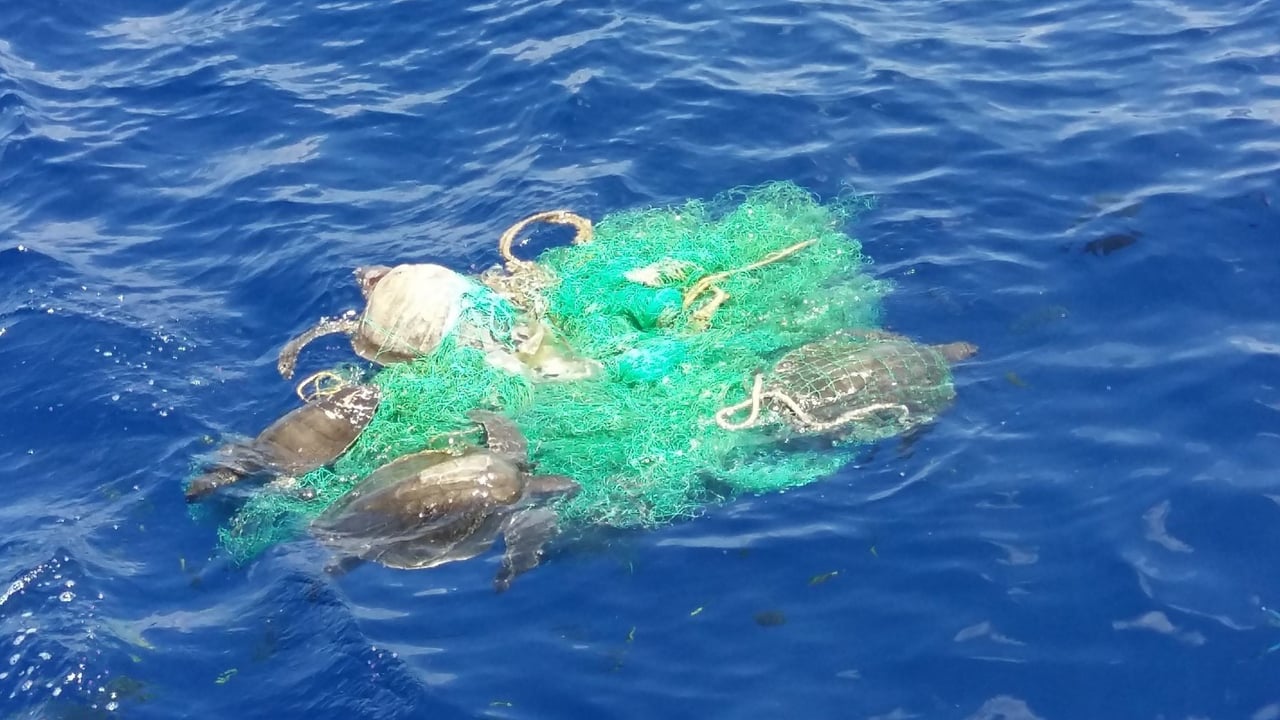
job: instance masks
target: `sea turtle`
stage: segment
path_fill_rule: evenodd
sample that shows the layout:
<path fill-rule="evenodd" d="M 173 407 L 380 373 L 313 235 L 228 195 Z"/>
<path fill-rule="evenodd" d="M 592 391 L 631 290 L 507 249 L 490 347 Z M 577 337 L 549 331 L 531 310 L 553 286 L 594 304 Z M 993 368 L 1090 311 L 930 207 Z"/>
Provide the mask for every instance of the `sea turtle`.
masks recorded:
<path fill-rule="evenodd" d="M 190 481 L 185 491 L 186 501 L 191 502 L 199 500 L 221 487 L 235 483 L 247 476 L 265 474 L 281 477 L 293 477 L 327 465 L 348 449 L 371 420 L 380 400 L 380 389 L 374 385 L 350 385 L 320 394 L 277 420 L 250 442 L 229 443 L 220 448 L 217 459 L 211 468 Z"/>
<path fill-rule="evenodd" d="M 777 362 L 768 378 L 757 374 L 751 399 L 717 412 L 716 421 L 722 427 L 733 430 L 754 426 L 759 420 L 761 404 L 767 404 L 788 425 L 802 433 L 842 433 L 859 421 L 888 421 L 900 432 L 929 421 L 955 398 L 948 365 L 976 354 L 978 347 L 964 341 L 928 346 L 896 334 L 875 330 L 845 330 L 789 351 Z M 746 420 L 734 423 L 728 419 L 748 407 L 752 411 Z"/>
<path fill-rule="evenodd" d="M 401 457 L 376 470 L 311 523 L 312 534 L 346 558 L 338 564 L 365 559 L 398 569 L 423 569 L 485 553 L 499 534 L 504 536 L 506 550 L 493 585 L 498 592 L 504 591 L 516 576 L 538 565 L 544 544 L 558 531 L 555 511 L 539 503 L 553 497 L 573 495 L 580 486 L 567 476 L 531 474 L 525 439 L 513 423 L 495 412 L 472 410 L 470 418 L 484 427 L 488 447 L 469 447 L 456 454 L 443 451 L 426 451 Z"/>
<path fill-rule="evenodd" d="M 436 349 L 445 335 L 453 331 L 461 344 L 484 350 L 491 363 L 514 374 L 524 374 L 539 380 L 574 380 L 595 376 L 603 367 L 596 361 L 577 357 L 541 320 L 522 311 L 510 327 L 483 327 L 467 321 L 462 315 L 470 294 L 489 291 L 452 270 L 433 264 L 406 264 L 393 267 L 380 265 L 358 267 L 354 273 L 367 305 L 361 314 L 350 311 L 338 318 L 326 318 L 287 343 L 280 351 L 277 368 L 283 377 L 292 378 L 301 348 L 322 336 L 341 333 L 349 335 L 356 355 L 383 365 L 411 361 Z M 514 350 L 508 350 L 497 334 L 509 334 L 505 340 L 515 344 Z"/>
<path fill-rule="evenodd" d="M 285 345 L 279 354 L 278 369 L 283 378 L 292 378 L 299 353 L 305 345 L 322 336 L 341 333 L 347 334 L 357 355 L 380 364 L 407 362 L 433 351 L 445 335 L 460 322 L 465 296 L 480 287 L 454 271 L 439 265 L 424 263 L 393 266 L 377 265 L 360 267 L 353 271 L 365 300 L 365 310 L 359 314 L 352 310 L 338 318 L 326 318 Z M 498 346 L 486 333 L 462 333 L 464 343 Z"/>

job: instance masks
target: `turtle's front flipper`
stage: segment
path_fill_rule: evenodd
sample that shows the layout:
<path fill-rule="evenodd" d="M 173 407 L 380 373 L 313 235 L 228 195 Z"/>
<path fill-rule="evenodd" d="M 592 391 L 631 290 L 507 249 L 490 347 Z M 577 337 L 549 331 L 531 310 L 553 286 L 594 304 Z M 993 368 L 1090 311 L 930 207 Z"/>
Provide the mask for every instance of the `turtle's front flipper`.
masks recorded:
<path fill-rule="evenodd" d="M 353 556 L 341 556 L 330 560 L 324 567 L 324 572 L 328 575 L 335 578 L 342 577 L 360 565 L 364 562 L 361 558 Z"/>
<path fill-rule="evenodd" d="M 542 558 L 544 545 L 559 532 L 557 514 L 549 508 L 536 507 L 523 510 L 512 515 L 503 526 L 503 534 L 506 547 L 501 566 L 494 580 L 495 592 L 503 592 L 508 589 L 515 577 L 536 567 Z"/>
<path fill-rule="evenodd" d="M 243 474 L 227 467 L 217 467 L 193 479 L 188 485 L 185 492 L 185 498 L 188 503 L 199 501 L 219 488 L 237 482 L 242 478 Z"/>
<path fill-rule="evenodd" d="M 927 434 L 931 431 L 933 426 L 931 424 L 924 423 L 912 426 L 902 433 L 897 452 L 898 458 L 910 458 L 917 443 Z"/>
<path fill-rule="evenodd" d="M 281 350 L 278 361 L 278 370 L 282 377 L 288 379 L 292 377 L 295 369 L 298 356 L 303 347 L 318 338 L 326 335 L 342 333 L 352 335 L 358 331 L 360 324 L 359 319 L 348 317 L 335 319 L 323 319 L 313 327 L 288 342 Z"/>

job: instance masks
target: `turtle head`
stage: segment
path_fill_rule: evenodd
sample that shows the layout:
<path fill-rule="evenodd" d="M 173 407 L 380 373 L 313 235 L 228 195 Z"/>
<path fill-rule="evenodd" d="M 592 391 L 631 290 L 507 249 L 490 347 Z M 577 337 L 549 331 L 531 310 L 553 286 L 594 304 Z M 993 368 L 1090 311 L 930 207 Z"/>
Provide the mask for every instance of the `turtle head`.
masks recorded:
<path fill-rule="evenodd" d="M 960 341 L 962 342 L 954 342 L 936 346 L 936 348 L 949 362 L 959 362 L 975 355 L 978 351 L 978 346 L 971 343 Z"/>
<path fill-rule="evenodd" d="M 393 270 L 392 266 L 378 265 L 360 266 L 355 269 L 354 274 L 363 296 L 367 299 L 373 289 L 380 280 Z"/>

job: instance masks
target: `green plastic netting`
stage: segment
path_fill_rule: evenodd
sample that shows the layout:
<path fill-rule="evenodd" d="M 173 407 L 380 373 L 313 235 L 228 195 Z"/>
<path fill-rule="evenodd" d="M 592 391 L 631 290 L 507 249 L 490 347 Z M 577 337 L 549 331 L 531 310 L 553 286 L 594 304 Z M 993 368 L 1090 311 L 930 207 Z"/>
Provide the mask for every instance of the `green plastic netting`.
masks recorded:
<path fill-rule="evenodd" d="M 793 183 L 782 182 L 727 193 L 709 202 L 690 201 L 678 206 L 615 213 L 596 223 L 593 242 L 547 250 L 536 260 L 560 279 L 546 297 L 549 321 L 575 352 L 602 362 L 605 372 L 591 380 L 534 383 L 487 363 L 484 352 L 448 340 L 427 358 L 383 368 L 373 377 L 384 393 L 378 412 L 356 443 L 334 466 L 307 474 L 298 481 L 316 494 L 312 499 L 267 490 L 253 495 L 220 530 L 221 544 L 236 561 L 248 560 L 276 542 L 296 536 L 308 522 L 378 466 L 472 429 L 465 413 L 475 407 L 499 409 L 509 414 L 526 434 L 539 472 L 571 475 L 583 486 L 579 494 L 556 505 L 563 524 L 599 524 L 620 527 L 650 526 L 694 515 L 706 504 L 739 494 L 774 491 L 819 480 L 848 462 L 859 444 L 875 437 L 853 435 L 841 443 L 786 444 L 765 427 L 731 432 L 714 423 L 715 412 L 748 396 L 754 373 L 769 369 L 782 353 L 846 327 L 876 327 L 887 282 L 870 277 L 860 244 L 843 229 L 870 205 L 866 196 L 846 196 L 824 204 Z M 712 295 L 682 308 L 683 293 L 709 274 L 744 268 L 771 254 L 809 240 L 816 241 L 776 263 L 728 276 L 715 284 L 729 296 L 702 331 L 693 326 L 693 316 Z M 480 316 L 511 324 L 503 299 L 482 293 L 474 299 Z"/>

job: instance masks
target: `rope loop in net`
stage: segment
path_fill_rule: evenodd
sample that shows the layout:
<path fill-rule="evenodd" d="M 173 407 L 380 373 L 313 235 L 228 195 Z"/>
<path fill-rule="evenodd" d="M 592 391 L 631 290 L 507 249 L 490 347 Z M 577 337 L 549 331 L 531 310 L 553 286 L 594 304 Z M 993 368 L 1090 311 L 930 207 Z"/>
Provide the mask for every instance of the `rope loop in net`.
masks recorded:
<path fill-rule="evenodd" d="M 329 370 L 325 370 L 316 373 L 299 382 L 295 389 L 297 396 L 306 404 L 335 394 L 344 388 L 350 386 L 350 382 L 339 374 Z"/>
<path fill-rule="evenodd" d="M 760 414 L 763 403 L 770 400 L 778 402 L 793 414 L 798 429 L 804 432 L 819 433 L 840 429 L 885 410 L 893 411 L 898 414 L 896 422 L 905 427 L 910 414 L 909 408 L 902 403 L 878 402 L 852 408 L 829 420 L 820 420 L 787 393 L 776 389 L 763 390 L 763 374 L 756 373 L 750 398 L 735 404 L 721 408 L 714 416 L 716 424 L 723 429 L 732 432 L 753 428 L 760 424 Z M 749 415 L 741 422 L 733 422 L 729 418 L 750 407 Z"/>
<path fill-rule="evenodd" d="M 516 238 L 527 226 L 536 222 L 569 225 L 575 228 L 576 232 L 572 241 L 572 245 L 582 245 L 591 242 L 594 237 L 593 225 L 590 220 L 571 211 L 562 209 L 535 213 L 515 223 L 504 232 L 499 241 L 499 252 L 510 272 L 533 265 L 532 261 L 521 260 L 512 254 L 512 246 Z"/>
<path fill-rule="evenodd" d="M 728 293 L 716 286 L 717 282 L 739 274 L 761 268 L 780 261 L 818 242 L 818 238 L 811 238 L 777 251 L 771 252 L 758 260 L 744 266 L 707 275 L 696 282 L 683 296 L 682 307 L 687 310 L 702 294 L 708 291 L 713 292 L 713 298 L 690 316 L 690 324 L 694 329 L 703 330 L 709 326 L 712 318 L 721 306 L 729 297 Z"/>

